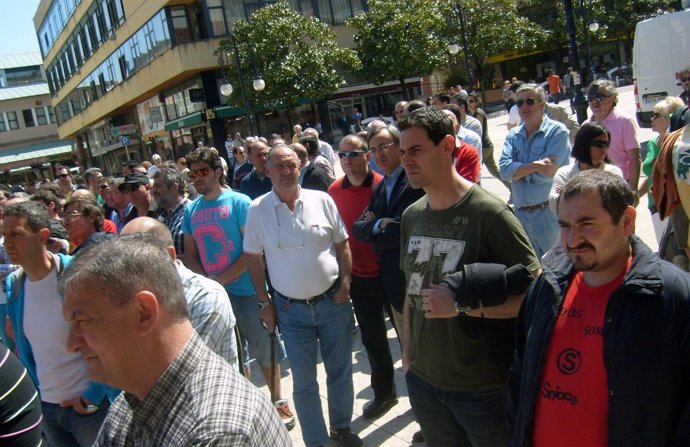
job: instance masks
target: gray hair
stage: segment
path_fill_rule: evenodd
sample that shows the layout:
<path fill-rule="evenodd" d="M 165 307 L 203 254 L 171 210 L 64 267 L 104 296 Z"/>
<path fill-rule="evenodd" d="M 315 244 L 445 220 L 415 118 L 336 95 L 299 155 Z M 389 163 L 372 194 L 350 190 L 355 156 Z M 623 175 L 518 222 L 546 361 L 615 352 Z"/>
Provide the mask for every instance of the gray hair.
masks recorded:
<path fill-rule="evenodd" d="M 151 234 L 139 234 L 135 236 L 122 236 L 116 239 L 104 241 L 93 245 L 79 252 L 72 262 L 60 275 L 58 285 L 61 292 L 89 290 L 95 296 L 101 295 L 110 301 L 114 306 L 121 308 L 127 305 L 140 291 L 148 291 L 154 294 L 161 307 L 177 320 L 189 319 L 189 314 L 181 280 L 176 268 L 166 251 L 162 249 L 162 244 Z"/>
<path fill-rule="evenodd" d="M 596 80 L 591 82 L 587 88 L 587 96 L 596 95 L 601 88 L 605 89 L 606 95 L 614 97 L 614 105 L 616 105 L 618 100 L 618 94 L 617 89 L 615 83 L 609 80 Z"/>
<path fill-rule="evenodd" d="M 164 167 L 155 172 L 153 176 L 153 180 L 161 178 L 169 190 L 174 184 L 178 185 L 177 195 L 183 197 L 186 191 L 186 183 L 180 172 L 177 169 Z"/>
<path fill-rule="evenodd" d="M 368 144 L 372 138 L 379 134 L 382 130 L 387 130 L 393 139 L 396 145 L 398 145 L 400 140 L 400 132 L 398 128 L 392 125 L 388 125 L 384 126 L 379 126 L 368 129 L 366 140 Z"/>
<path fill-rule="evenodd" d="M 286 149 L 291 152 L 295 153 L 299 161 L 299 155 L 295 149 L 285 144 L 280 144 L 275 146 L 270 149 L 269 154 L 266 160 L 266 166 L 270 168 L 272 164 L 272 158 L 275 151 L 279 149 Z"/>
<path fill-rule="evenodd" d="M 524 91 L 532 92 L 538 101 L 545 101 L 546 96 L 544 89 L 540 86 L 536 84 L 530 83 L 521 85 L 516 91 L 516 94 L 519 94 Z"/>

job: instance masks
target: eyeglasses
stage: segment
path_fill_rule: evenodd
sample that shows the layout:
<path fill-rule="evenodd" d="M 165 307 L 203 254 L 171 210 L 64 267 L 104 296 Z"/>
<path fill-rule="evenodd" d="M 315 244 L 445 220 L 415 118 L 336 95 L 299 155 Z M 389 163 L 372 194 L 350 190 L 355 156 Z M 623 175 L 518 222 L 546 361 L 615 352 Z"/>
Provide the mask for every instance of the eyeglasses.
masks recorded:
<path fill-rule="evenodd" d="M 655 119 L 660 117 L 660 114 L 655 112 L 655 113 L 652 114 L 651 119 Z"/>
<path fill-rule="evenodd" d="M 591 141 L 590 145 L 601 149 L 605 148 L 609 148 L 610 144 L 610 142 L 608 141 L 596 140 L 592 140 L 594 141 Z"/>
<path fill-rule="evenodd" d="M 383 144 L 378 147 L 370 147 L 371 151 L 375 153 L 381 150 L 386 151 L 392 146 L 396 145 L 396 143 L 395 142 L 391 142 L 389 143 Z"/>
<path fill-rule="evenodd" d="M 474 103 L 477 101 L 473 99 L 468 99 L 468 103 Z"/>
<path fill-rule="evenodd" d="M 516 101 L 516 104 L 518 108 L 520 108 L 524 105 L 526 104 L 530 106 L 533 106 L 535 103 L 536 102 L 534 98 L 529 98 L 525 100 L 520 100 Z"/>
<path fill-rule="evenodd" d="M 598 93 L 594 95 L 588 95 L 587 98 L 587 102 L 602 101 L 611 96 L 612 95 L 600 94 L 602 93 Z"/>
<path fill-rule="evenodd" d="M 72 220 L 83 215 L 83 214 L 84 213 L 75 211 L 64 215 L 63 218 L 63 220 Z"/>
<path fill-rule="evenodd" d="M 340 159 L 351 158 L 355 158 L 360 156 L 361 155 L 365 154 L 365 152 L 364 151 L 356 150 L 352 150 L 354 151 L 344 152 L 338 152 L 338 155 Z"/>
<path fill-rule="evenodd" d="M 208 175 L 210 171 L 210 168 L 200 168 L 202 169 L 194 170 L 190 170 L 188 173 L 190 177 L 191 178 L 204 177 Z"/>
<path fill-rule="evenodd" d="M 681 77 L 681 82 L 686 82 L 690 81 L 690 77 Z"/>
<path fill-rule="evenodd" d="M 98 189 L 100 190 L 104 190 L 110 188 L 110 185 L 105 184 L 101 184 L 103 185 L 100 185 Z"/>
<path fill-rule="evenodd" d="M 66 173 L 64 174 L 59 174 L 58 177 L 61 178 L 65 178 L 70 176 L 70 174 Z"/>

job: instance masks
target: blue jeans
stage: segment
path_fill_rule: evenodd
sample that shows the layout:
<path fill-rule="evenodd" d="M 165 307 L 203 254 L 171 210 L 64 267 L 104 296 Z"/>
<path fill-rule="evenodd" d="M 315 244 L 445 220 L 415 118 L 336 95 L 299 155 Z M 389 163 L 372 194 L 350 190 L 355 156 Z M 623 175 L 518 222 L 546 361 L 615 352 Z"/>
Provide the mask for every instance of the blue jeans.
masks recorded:
<path fill-rule="evenodd" d="M 436 388 L 409 371 L 406 378 L 410 402 L 416 419 L 420 425 L 428 447 L 451 447 L 458 446 L 505 447 L 508 443 L 508 434 L 505 416 L 506 390 L 502 389 L 480 392 L 456 392 Z"/>
<path fill-rule="evenodd" d="M 541 261 L 542 256 L 550 249 L 554 246 L 559 237 L 560 231 L 557 216 L 547 207 L 534 210 L 524 211 L 516 208 L 516 215 L 523 226 L 531 243 L 537 257 Z"/>
<path fill-rule="evenodd" d="M 243 343 L 243 352 L 244 358 L 238 360 L 243 364 L 246 369 L 249 365 L 249 355 L 253 356 L 262 368 L 271 368 L 270 341 L 270 335 L 268 330 L 261 325 L 257 299 L 256 295 L 250 296 L 240 296 L 229 294 L 230 300 Z M 275 354 L 277 363 L 280 363 L 285 357 L 284 347 L 278 335 L 275 339 Z"/>
<path fill-rule="evenodd" d="M 297 303 L 282 296 L 276 291 L 273 297 L 294 381 L 293 396 L 295 407 L 302 431 L 303 440 L 307 446 L 329 445 L 329 438 L 323 416 L 317 378 L 317 349 L 320 349 L 327 377 L 327 391 L 330 426 L 336 429 L 350 427 L 354 400 L 354 393 L 352 377 L 352 339 L 354 322 L 351 303 L 338 304 L 333 301 L 334 292 L 313 304 Z"/>
<path fill-rule="evenodd" d="M 108 398 L 104 398 L 100 404 L 98 411 L 89 415 L 83 415 L 76 412 L 70 407 L 66 408 L 54 403 L 41 402 L 42 411 L 44 416 L 43 425 L 43 430 L 47 443 L 48 447 L 89 447 L 93 445 L 110 406 Z"/>

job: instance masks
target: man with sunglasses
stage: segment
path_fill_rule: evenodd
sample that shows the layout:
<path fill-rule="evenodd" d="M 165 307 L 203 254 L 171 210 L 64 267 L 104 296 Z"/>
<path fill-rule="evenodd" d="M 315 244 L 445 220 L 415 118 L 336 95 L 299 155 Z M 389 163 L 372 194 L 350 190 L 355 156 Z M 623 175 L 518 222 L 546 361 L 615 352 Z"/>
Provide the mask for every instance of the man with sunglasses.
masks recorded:
<path fill-rule="evenodd" d="M 638 206 L 639 198 L 637 193 L 641 167 L 640 148 L 637 137 L 637 125 L 634 118 L 620 111 L 616 107 L 618 99 L 618 94 L 614 83 L 606 80 L 595 80 L 587 88 L 587 99 L 592 114 L 590 118 L 583 123 L 597 123 L 607 128 L 610 133 L 610 145 L 608 154 L 614 164 L 620 168 L 634 195 L 634 206 Z"/>
<path fill-rule="evenodd" d="M 570 144 L 566 126 L 547 117 L 544 112 L 545 93 L 543 88 L 535 84 L 523 84 L 516 92 L 516 105 L 523 123 L 511 130 L 506 138 L 503 151 L 499 160 L 500 173 L 504 180 L 512 181 L 512 196 L 516 214 L 522 224 L 539 259 L 553 246 L 557 239 L 559 228 L 556 215 L 550 208 L 548 199 L 555 174 L 560 167 L 569 164 L 570 154 Z"/>
<path fill-rule="evenodd" d="M 56 169 L 57 182 L 61 189 L 64 197 L 67 197 L 70 193 L 76 189 L 76 185 L 72 184 L 72 177 L 70 173 L 69 168 L 65 166 L 59 165 Z"/>
<path fill-rule="evenodd" d="M 247 272 L 246 257 L 243 253 L 243 242 L 248 209 L 251 202 L 249 197 L 225 187 L 225 176 L 219 155 L 204 147 L 187 155 L 190 168 L 189 175 L 200 197 L 186 207 L 182 224 L 184 240 L 185 263 L 190 270 L 208 277 L 222 284 L 228 293 L 241 335 L 247 340 L 251 354 L 260 366 L 264 379 L 276 400 L 275 404 L 286 426 L 290 429 L 294 426 L 294 416 L 281 396 L 279 363 L 285 357 L 282 344 L 270 337 L 269 330 L 261 325 L 256 291 Z M 276 343 L 276 355 L 272 358 L 271 343 Z M 244 358 L 246 376 L 249 370 L 248 359 Z M 253 142 L 255 150 L 264 147 Z M 272 360 L 276 362 L 276 369 L 272 371 Z"/>
<path fill-rule="evenodd" d="M 151 185 L 149 177 L 144 173 L 133 173 L 126 176 L 123 183 L 118 188 L 121 194 L 126 194 L 129 200 L 132 204 L 136 213 L 135 217 L 144 217 L 142 216 L 154 217 L 156 212 L 157 207 L 153 199 L 151 191 Z"/>
<path fill-rule="evenodd" d="M 379 272 L 379 262 L 372 245 L 350 238 L 350 246 L 352 254 L 352 280 L 350 294 L 371 369 L 371 386 L 374 392 L 374 399 L 363 407 L 363 417 L 369 419 L 379 417 L 398 402 L 394 380 L 393 362 L 388 342 L 384 309 L 390 313 L 390 306 L 387 302 Z M 341 140 L 338 154 L 345 175 L 336 180 L 328 190 L 350 234 L 354 225 L 368 205 L 372 196 L 374 187 L 382 180 L 382 176 L 369 168 L 366 142 L 358 136 L 350 135 Z"/>

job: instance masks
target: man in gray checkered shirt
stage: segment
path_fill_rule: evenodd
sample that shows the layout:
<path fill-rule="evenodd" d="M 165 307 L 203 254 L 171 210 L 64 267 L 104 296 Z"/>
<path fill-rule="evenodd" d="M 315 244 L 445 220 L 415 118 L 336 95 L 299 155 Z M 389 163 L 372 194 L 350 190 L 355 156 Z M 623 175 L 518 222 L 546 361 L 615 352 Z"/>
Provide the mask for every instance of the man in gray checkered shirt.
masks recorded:
<path fill-rule="evenodd" d="M 70 325 L 67 346 L 69 351 L 80 353 L 86 359 L 92 379 L 125 390 L 112 405 L 94 446 L 288 446 L 292 445 L 282 421 L 269 401 L 233 367 L 206 347 L 191 325 L 180 278 L 173 264 L 153 237 L 145 242 L 140 238 L 122 238 L 94 245 L 80 253 L 60 277 L 59 285 L 64 294 L 63 315 Z"/>

